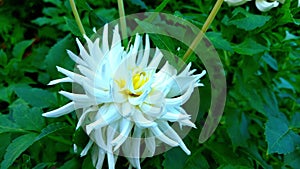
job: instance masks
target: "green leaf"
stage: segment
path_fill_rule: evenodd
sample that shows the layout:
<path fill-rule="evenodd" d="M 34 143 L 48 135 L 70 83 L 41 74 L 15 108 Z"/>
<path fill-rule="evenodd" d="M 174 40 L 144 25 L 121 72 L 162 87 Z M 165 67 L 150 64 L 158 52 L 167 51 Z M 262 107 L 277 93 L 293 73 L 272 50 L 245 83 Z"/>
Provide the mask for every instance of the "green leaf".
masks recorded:
<path fill-rule="evenodd" d="M 12 85 L 7 87 L 5 87 L 1 85 L 0 86 L 0 93 L 1 93 L 0 97 L 0 101 L 4 101 L 8 103 L 12 102 L 11 101 L 11 97 L 13 93 L 13 89 Z"/>
<path fill-rule="evenodd" d="M 79 160 L 75 159 L 77 158 L 72 158 L 72 159 L 68 161 L 65 163 L 63 163 L 65 164 L 57 169 L 79 169 L 81 165 L 80 166 Z"/>
<path fill-rule="evenodd" d="M 300 153 L 299 151 L 295 151 L 293 152 L 288 154 L 284 156 L 284 166 L 286 167 L 295 169 L 299 167 L 300 165 Z"/>
<path fill-rule="evenodd" d="M 234 148 L 238 146 L 247 147 L 247 141 L 250 137 L 248 130 L 248 123 L 245 114 L 237 111 L 232 110 L 226 112 L 226 124 L 227 132 L 231 140 L 232 144 Z"/>
<path fill-rule="evenodd" d="M 54 94 L 46 90 L 41 89 L 37 88 L 33 88 L 29 86 L 23 85 L 25 86 L 16 87 L 14 90 L 17 95 L 17 96 L 21 98 L 27 102 L 31 105 L 36 107 L 43 108 L 49 107 L 56 104 L 57 102 L 57 100 Z"/>
<path fill-rule="evenodd" d="M 163 0 L 160 5 L 159 5 L 155 8 L 155 12 L 161 12 L 166 6 L 170 0 Z"/>
<path fill-rule="evenodd" d="M 164 169 L 183 169 L 185 166 L 185 162 L 188 156 L 187 156 L 185 152 L 178 147 L 174 148 L 173 148 L 165 153 L 164 156 L 165 158 L 162 164 L 164 167 Z"/>
<path fill-rule="evenodd" d="M 256 42 L 252 39 L 247 39 L 240 44 L 233 46 L 234 51 L 240 54 L 247 55 L 253 55 L 261 53 L 268 50 L 268 48 Z"/>
<path fill-rule="evenodd" d="M 87 169 L 94 169 L 95 168 L 92 162 L 91 155 L 90 154 L 86 156 L 82 164 L 82 168 Z"/>
<path fill-rule="evenodd" d="M 60 66 L 70 70 L 73 69 L 74 63 L 68 56 L 66 50 L 68 49 L 70 50 L 75 49 L 74 41 L 71 37 L 70 35 L 69 35 L 64 38 L 58 41 L 50 50 L 47 56 L 46 55 L 45 63 L 47 66 L 47 70 L 49 73 L 53 78 L 57 78 L 59 77 L 58 74 L 59 74 L 56 69 L 56 66 Z M 76 53 L 75 51 L 72 52 Z"/>
<path fill-rule="evenodd" d="M 28 134 L 20 136 L 12 141 L 12 143 L 7 147 L 4 159 L 1 164 L 1 169 L 6 169 L 13 164 L 13 163 L 27 148 L 33 144 L 37 135 L 33 133 L 29 133 L 31 134 Z"/>
<path fill-rule="evenodd" d="M 265 25 L 271 18 L 270 16 L 256 15 L 248 12 L 242 8 L 238 7 L 240 8 L 236 8 L 232 13 L 234 14 L 233 17 L 233 18 L 238 17 L 235 19 L 231 19 L 228 23 L 228 25 L 234 25 L 238 28 L 248 31 L 254 30 Z M 242 17 L 242 19 L 240 15 L 244 16 Z"/>
<path fill-rule="evenodd" d="M 20 127 L 20 126 L 13 122 L 14 121 L 9 120 L 7 115 L 4 115 L 0 114 L 0 135 L 1 133 L 16 132 L 26 132 L 25 130 Z"/>
<path fill-rule="evenodd" d="M 130 0 L 130 1 L 132 4 L 140 6 L 142 9 L 147 9 L 147 7 L 145 3 L 141 0 Z"/>
<path fill-rule="evenodd" d="M 75 0 L 75 3 L 78 8 L 79 9 L 83 9 L 87 11 L 91 11 L 92 9 L 89 5 L 87 1 L 77 0 Z"/>
<path fill-rule="evenodd" d="M 290 82 L 281 77 L 280 77 L 278 82 L 277 80 L 277 87 L 280 89 L 289 89 L 293 92 L 295 93 L 296 92 L 294 87 L 291 83 L 290 85 Z"/>
<path fill-rule="evenodd" d="M 62 1 L 58 0 L 44 0 L 44 2 L 49 2 L 59 7 L 63 6 L 62 5 Z"/>
<path fill-rule="evenodd" d="M 51 17 L 56 16 L 58 16 L 61 12 L 62 14 L 62 10 L 58 9 L 60 8 L 51 7 L 47 7 L 49 8 L 44 8 L 43 11 L 44 14 Z"/>
<path fill-rule="evenodd" d="M 223 165 L 217 168 L 218 169 L 254 169 L 252 168 L 247 166 L 235 165 Z"/>
<path fill-rule="evenodd" d="M 249 161 L 245 158 L 244 157 L 237 154 L 238 153 L 233 152 L 232 147 L 231 149 L 230 145 L 223 146 L 227 143 L 219 143 L 215 142 L 207 145 L 206 146 L 213 154 L 213 158 L 220 164 L 224 164 L 239 165 L 243 165 L 247 166 L 249 165 Z"/>
<path fill-rule="evenodd" d="M 0 65 L 4 66 L 5 65 L 7 64 L 7 60 L 8 60 L 6 53 L 1 49 L 0 50 Z"/>
<path fill-rule="evenodd" d="M 270 116 L 266 124 L 265 134 L 266 136 L 266 140 L 268 144 L 268 148 L 267 153 L 270 154 L 272 153 L 285 154 L 292 152 L 295 150 L 295 145 L 294 138 L 296 134 L 292 131 L 290 129 L 288 125 L 288 123 L 286 119 L 282 117 L 274 117 Z"/>
<path fill-rule="evenodd" d="M 79 29 L 75 20 L 74 19 L 70 19 L 66 17 L 64 17 L 66 24 L 69 30 L 69 31 L 73 32 L 71 33 L 78 37 L 82 37 L 82 35 Z"/>
<path fill-rule="evenodd" d="M 269 165 L 268 164 L 262 157 L 258 150 L 257 144 L 256 146 L 254 143 L 250 144 L 249 146 L 242 150 L 246 155 L 247 153 L 247 156 L 256 161 L 256 163 L 260 165 L 261 166 L 263 167 L 261 168 L 267 169 L 271 169 L 273 168 Z"/>
<path fill-rule="evenodd" d="M 204 155 L 203 154 L 202 150 L 198 149 L 196 152 L 192 153 L 192 155 L 188 157 L 188 158 L 185 163 L 184 169 L 190 169 L 194 168 L 203 169 L 209 169 L 210 167 Z"/>
<path fill-rule="evenodd" d="M 278 71 L 278 65 L 276 59 L 275 59 L 269 54 L 267 53 L 262 56 L 263 61 L 269 65 L 273 70 Z"/>
<path fill-rule="evenodd" d="M 49 168 L 55 164 L 56 163 L 40 163 L 38 164 L 34 167 L 31 169 L 42 169 Z"/>
<path fill-rule="evenodd" d="M 213 43 L 214 47 L 218 49 L 230 51 L 230 52 L 233 51 L 231 45 L 227 40 L 223 38 L 221 33 L 215 32 L 207 32 L 206 35 L 211 42 Z"/>
<path fill-rule="evenodd" d="M 39 140 L 46 136 L 47 136 L 55 132 L 69 127 L 70 126 L 65 123 L 60 122 L 56 122 L 56 123 L 49 124 L 48 126 L 43 129 L 42 130 L 40 134 L 36 139 L 37 140 Z"/>
<path fill-rule="evenodd" d="M 24 53 L 26 49 L 30 46 L 31 46 L 34 41 L 34 39 L 30 40 L 25 40 L 20 42 L 15 45 L 12 52 L 13 56 L 17 58 L 19 60 L 21 60 Z"/>
<path fill-rule="evenodd" d="M 53 19 L 46 17 L 39 17 L 34 20 L 32 20 L 32 23 L 34 23 L 40 26 L 46 25 L 47 24 L 52 25 L 53 23 Z"/>
<path fill-rule="evenodd" d="M 42 118 L 42 113 L 43 113 L 41 109 L 35 107 L 30 109 L 25 103 L 21 103 L 17 104 L 14 104 L 14 105 L 10 107 L 12 111 L 14 119 L 19 126 L 26 130 L 42 131 L 40 130 L 45 126 L 45 121 L 43 117 Z"/>
<path fill-rule="evenodd" d="M 1 135 L 0 133 L 0 138 L 1 142 L 0 147 L 0 158 L 1 160 L 4 155 L 5 150 L 10 143 L 11 141 L 11 133 L 2 133 Z"/>
<path fill-rule="evenodd" d="M 291 119 L 290 126 L 294 128 L 300 128 L 300 112 L 296 112 L 292 117 Z"/>

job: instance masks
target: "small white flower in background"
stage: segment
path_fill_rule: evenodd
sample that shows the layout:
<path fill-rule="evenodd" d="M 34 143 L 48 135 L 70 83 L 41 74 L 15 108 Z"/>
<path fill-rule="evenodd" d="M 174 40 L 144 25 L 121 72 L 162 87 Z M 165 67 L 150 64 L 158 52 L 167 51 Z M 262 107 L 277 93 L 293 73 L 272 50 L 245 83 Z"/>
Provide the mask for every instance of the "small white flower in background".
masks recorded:
<path fill-rule="evenodd" d="M 277 1 L 269 2 L 265 0 L 256 0 L 255 3 L 256 7 L 261 11 L 264 12 L 268 11 L 273 8 L 278 6 L 279 4 L 279 2 Z"/>
<path fill-rule="evenodd" d="M 284 0 L 274 0 L 270 1 L 266 0 L 255 0 L 255 4 L 258 9 L 259 10 L 263 12 L 265 12 L 271 10 L 271 9 L 276 7 L 280 4 L 279 3 L 283 4 L 286 1 Z M 249 1 L 252 1 L 250 0 L 223 0 L 230 6 L 236 6 L 244 4 Z M 298 7 L 300 4 L 300 0 L 298 0 Z"/>
<path fill-rule="evenodd" d="M 163 55 L 157 48 L 154 55 L 150 60 L 150 44 L 148 34 L 145 38 L 145 47 L 143 51 L 142 37 L 136 35 L 134 45 L 130 47 L 129 51 L 125 51 L 121 44 L 118 26 L 115 27 L 110 47 L 108 41 L 108 25 L 104 25 L 103 38 L 101 45 L 98 37 L 93 43 L 86 35 L 87 49 L 76 38 L 80 51 L 79 57 L 70 51 L 67 51 L 70 57 L 76 62 L 79 73 L 72 72 L 57 66 L 58 71 L 67 76 L 65 78 L 54 80 L 49 83 L 51 85 L 64 82 L 70 82 L 79 84 L 83 89 L 83 93 L 72 93 L 65 91 L 58 92 L 73 101 L 60 108 L 43 114 L 46 117 L 56 117 L 61 116 L 76 110 L 80 110 L 79 120 L 76 128 L 83 127 L 89 136 L 90 141 L 81 153 L 82 157 L 91 149 L 93 162 L 96 168 L 101 168 L 106 153 L 109 167 L 111 169 L 115 167 L 117 156 L 119 152 L 129 160 L 131 167 L 140 168 L 140 152 L 153 156 L 159 140 L 173 147 L 180 146 L 188 155 L 190 152 L 182 140 L 169 123 L 177 122 L 181 126 L 195 127 L 194 123 L 190 121 L 190 115 L 181 107 L 190 97 L 195 87 L 203 86 L 199 79 L 207 73 L 203 70 L 201 74 L 194 74 L 196 70 L 190 70 L 191 64 L 188 64 L 184 70 L 179 73 L 167 61 L 162 68 L 157 69 Z M 145 146 L 141 149 L 143 143 Z"/>

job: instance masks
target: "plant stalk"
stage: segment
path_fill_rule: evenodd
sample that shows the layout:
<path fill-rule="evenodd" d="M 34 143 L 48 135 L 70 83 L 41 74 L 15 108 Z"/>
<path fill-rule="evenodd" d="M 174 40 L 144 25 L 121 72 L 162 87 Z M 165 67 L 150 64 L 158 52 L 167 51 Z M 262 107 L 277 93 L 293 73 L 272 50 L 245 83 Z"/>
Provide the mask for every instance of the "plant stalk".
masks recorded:
<path fill-rule="evenodd" d="M 124 7 L 123 0 L 118 0 L 117 3 L 118 1 L 118 6 L 120 19 L 120 23 L 122 38 L 124 41 L 124 46 L 127 46 L 128 42 L 127 36 L 128 38 L 127 31 L 127 27 L 126 23 L 125 12 Z"/>
<path fill-rule="evenodd" d="M 191 54 L 192 52 L 198 44 L 202 39 L 205 33 L 208 29 L 214 19 L 222 4 L 224 0 L 217 0 L 217 1 L 214 6 L 208 17 L 205 22 L 201 30 L 196 37 L 187 51 L 183 57 L 183 60 L 186 61 Z"/>
<path fill-rule="evenodd" d="M 80 18 L 75 4 L 74 0 L 70 0 L 70 3 L 72 10 L 74 16 L 78 27 L 80 31 L 82 34 L 82 35 L 86 35 L 85 31 Z"/>

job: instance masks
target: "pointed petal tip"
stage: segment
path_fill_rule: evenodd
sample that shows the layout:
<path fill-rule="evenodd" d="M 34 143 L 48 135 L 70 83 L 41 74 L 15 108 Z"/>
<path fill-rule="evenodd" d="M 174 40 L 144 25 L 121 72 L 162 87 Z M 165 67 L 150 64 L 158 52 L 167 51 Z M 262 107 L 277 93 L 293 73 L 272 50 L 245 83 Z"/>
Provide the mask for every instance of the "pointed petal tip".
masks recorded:
<path fill-rule="evenodd" d="M 55 85 L 54 81 L 50 81 L 47 85 Z"/>
<path fill-rule="evenodd" d="M 94 127 L 93 127 L 89 125 L 86 126 L 86 131 L 88 135 L 94 130 Z"/>
<path fill-rule="evenodd" d="M 53 116 L 51 112 L 46 112 L 48 113 L 43 113 L 42 116 L 44 117 L 51 118 L 56 117 L 58 116 Z"/>

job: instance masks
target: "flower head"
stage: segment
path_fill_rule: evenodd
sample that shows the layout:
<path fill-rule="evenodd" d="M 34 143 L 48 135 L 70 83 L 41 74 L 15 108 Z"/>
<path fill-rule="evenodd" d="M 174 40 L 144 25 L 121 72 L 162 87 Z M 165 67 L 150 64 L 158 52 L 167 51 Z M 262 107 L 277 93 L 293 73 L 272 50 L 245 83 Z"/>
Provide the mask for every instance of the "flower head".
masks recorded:
<path fill-rule="evenodd" d="M 188 155 L 190 152 L 179 136 L 170 125 L 170 123 L 176 122 L 181 126 L 186 126 L 195 127 L 194 123 L 190 121 L 190 115 L 181 107 L 190 97 L 195 87 L 202 86 L 199 79 L 206 74 L 205 70 L 200 74 L 194 74 L 196 70 L 190 70 L 192 64 L 188 64 L 184 70 L 178 73 L 176 69 L 167 62 L 160 68 L 159 67 L 163 55 L 157 47 L 152 58 L 150 56 L 150 44 L 148 34 L 145 38 L 145 44 L 143 49 L 142 37 L 136 35 L 134 43 L 129 49 L 129 51 L 125 51 L 121 44 L 118 26 L 115 27 L 110 46 L 108 38 L 108 25 L 105 25 L 101 45 L 99 37 L 94 41 L 85 36 L 87 44 L 87 50 L 78 39 L 76 40 L 80 50 L 79 57 L 70 51 L 67 51 L 70 57 L 77 63 L 78 73 L 73 72 L 57 66 L 58 71 L 67 76 L 65 78 L 54 80 L 49 83 L 51 85 L 64 82 L 70 82 L 78 84 L 82 87 L 82 92 L 73 93 L 65 91 L 59 93 L 73 101 L 60 108 L 43 114 L 43 116 L 50 117 L 56 117 L 61 116 L 76 110 L 80 110 L 80 112 L 77 128 L 83 127 L 89 136 L 90 141 L 81 153 L 83 157 L 92 146 L 92 158 L 96 168 L 101 168 L 106 154 L 109 166 L 109 168 L 114 168 L 118 153 L 122 153 L 129 161 L 133 167 L 140 168 L 140 162 L 141 152 L 149 156 L 153 156 L 156 150 L 157 140 L 174 147 L 179 145 Z M 140 145 L 145 144 L 144 148 Z"/>

